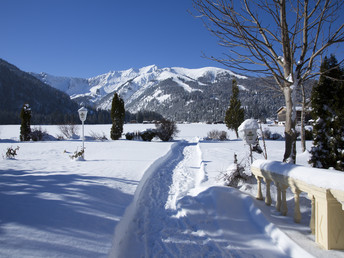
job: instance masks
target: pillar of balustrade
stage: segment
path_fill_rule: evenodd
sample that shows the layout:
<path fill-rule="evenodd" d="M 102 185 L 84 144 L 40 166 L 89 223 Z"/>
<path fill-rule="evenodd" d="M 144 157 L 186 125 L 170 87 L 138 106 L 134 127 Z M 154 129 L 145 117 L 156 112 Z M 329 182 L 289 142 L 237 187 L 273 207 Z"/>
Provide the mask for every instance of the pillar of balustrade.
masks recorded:
<path fill-rule="evenodd" d="M 268 206 L 270 206 L 272 202 L 271 198 L 270 189 L 271 180 L 264 178 L 264 180 L 266 184 L 266 189 L 265 204 Z"/>
<path fill-rule="evenodd" d="M 310 224 L 309 226 L 311 230 L 311 232 L 314 236 L 315 232 L 315 199 L 314 195 L 310 194 L 308 194 L 309 199 L 310 197 L 311 203 L 311 213 Z"/>
<path fill-rule="evenodd" d="M 258 189 L 257 190 L 257 194 L 256 199 L 259 200 L 263 200 L 263 197 L 261 189 L 261 182 L 262 178 L 258 176 L 256 176 Z"/>
<path fill-rule="evenodd" d="M 299 223 L 300 223 L 301 219 L 300 204 L 300 200 L 299 196 L 301 192 L 300 190 L 294 187 L 291 188 L 293 193 L 294 193 L 294 203 L 295 201 L 294 210 L 294 222 Z"/>
<path fill-rule="evenodd" d="M 277 193 L 276 202 L 276 206 L 275 206 L 277 211 L 280 211 L 281 205 L 281 191 L 280 184 L 276 181 L 274 181 L 274 183 L 276 187 Z"/>
<path fill-rule="evenodd" d="M 288 211 L 286 199 L 286 190 L 288 187 L 288 185 L 286 185 L 280 184 L 281 194 L 281 198 L 282 196 L 280 211 L 283 216 L 286 216 Z"/>

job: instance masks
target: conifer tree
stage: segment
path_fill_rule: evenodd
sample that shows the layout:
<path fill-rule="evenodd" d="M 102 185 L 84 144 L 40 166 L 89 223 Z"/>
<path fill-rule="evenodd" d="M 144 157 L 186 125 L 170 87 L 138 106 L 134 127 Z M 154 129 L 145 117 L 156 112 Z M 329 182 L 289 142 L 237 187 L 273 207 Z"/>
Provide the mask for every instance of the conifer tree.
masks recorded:
<path fill-rule="evenodd" d="M 31 117 L 31 109 L 29 105 L 30 104 L 24 104 L 21 110 L 20 116 L 21 120 L 20 135 L 20 141 L 30 141 L 31 135 L 30 121 Z"/>
<path fill-rule="evenodd" d="M 344 171 L 344 108 L 341 101 L 344 99 L 344 85 L 342 81 L 344 75 L 343 71 L 339 66 L 335 56 L 331 55 L 330 58 L 325 57 L 320 68 L 321 75 L 317 84 L 313 87 L 311 99 L 312 103 L 312 114 L 315 121 L 313 129 L 313 146 L 311 150 L 311 157 L 309 162 L 313 167 L 324 168 L 328 168 L 332 167 L 336 169 Z"/>
<path fill-rule="evenodd" d="M 244 120 L 244 110 L 241 106 L 241 103 L 238 97 L 239 97 L 239 89 L 237 85 L 237 82 L 234 78 L 232 81 L 232 95 L 230 99 L 230 103 L 229 107 L 226 112 L 225 118 L 225 122 L 228 128 L 228 129 L 232 129 L 235 130 L 237 138 L 239 137 L 238 134 L 238 128 Z"/>
<path fill-rule="evenodd" d="M 125 119 L 125 113 L 124 102 L 119 96 L 117 93 L 115 93 L 112 102 L 111 114 L 112 124 L 111 132 L 110 133 L 111 139 L 116 140 L 118 140 L 122 135 L 123 131 L 123 127 Z"/>

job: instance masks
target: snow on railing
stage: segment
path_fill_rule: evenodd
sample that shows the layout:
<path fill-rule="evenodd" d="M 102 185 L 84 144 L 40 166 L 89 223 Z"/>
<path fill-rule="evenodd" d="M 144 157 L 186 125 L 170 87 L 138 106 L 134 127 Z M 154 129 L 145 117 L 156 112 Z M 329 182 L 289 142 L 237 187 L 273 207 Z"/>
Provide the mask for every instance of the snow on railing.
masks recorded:
<path fill-rule="evenodd" d="M 266 205 L 271 205 L 270 185 L 272 181 L 277 189 L 276 208 L 284 217 L 288 211 L 286 200 L 286 191 L 289 186 L 294 195 L 295 204 L 294 211 L 294 221 L 299 223 L 301 219 L 301 215 L 299 201 L 300 192 L 306 192 L 311 201 L 312 207 L 312 211 L 310 223 L 311 230 L 315 237 L 316 242 L 326 249 L 344 249 L 344 172 L 306 167 L 302 166 L 289 164 L 276 161 L 257 160 L 251 165 L 251 170 L 257 180 L 258 185 L 257 200 L 263 200 L 261 188 L 262 179 L 266 184 L 266 190 L 265 201 Z"/>

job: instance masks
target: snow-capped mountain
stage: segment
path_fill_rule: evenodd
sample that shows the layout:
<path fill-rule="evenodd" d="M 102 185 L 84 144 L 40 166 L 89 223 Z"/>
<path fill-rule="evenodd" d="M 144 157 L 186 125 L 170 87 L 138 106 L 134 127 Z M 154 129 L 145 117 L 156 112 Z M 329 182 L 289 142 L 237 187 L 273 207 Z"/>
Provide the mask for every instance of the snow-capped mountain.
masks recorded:
<path fill-rule="evenodd" d="M 122 71 L 114 71 L 91 78 L 86 79 L 82 78 L 58 77 L 44 73 L 32 74 L 42 81 L 58 89 L 67 93 L 71 98 L 79 103 L 83 102 L 96 108 L 107 110 L 111 109 L 111 103 L 114 92 L 116 92 L 124 99 L 126 110 L 133 112 L 137 112 L 141 110 L 155 111 L 166 117 L 180 121 L 219 120 L 223 120 L 225 110 L 227 109 L 231 93 L 232 78 L 235 78 L 238 82 L 241 92 L 245 95 L 255 92 L 251 83 L 258 81 L 251 78 L 233 73 L 229 70 L 212 67 L 207 67 L 196 69 L 191 69 L 179 67 L 163 68 L 158 68 L 155 64 L 138 69 L 130 69 Z"/>

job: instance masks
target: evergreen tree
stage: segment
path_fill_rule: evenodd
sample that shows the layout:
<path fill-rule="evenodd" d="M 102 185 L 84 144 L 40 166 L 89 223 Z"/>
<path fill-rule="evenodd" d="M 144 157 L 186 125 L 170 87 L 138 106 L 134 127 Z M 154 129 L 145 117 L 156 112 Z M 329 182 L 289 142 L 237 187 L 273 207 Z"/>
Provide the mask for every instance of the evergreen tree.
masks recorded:
<path fill-rule="evenodd" d="M 314 86 L 311 97 L 312 105 L 312 114 L 315 121 L 313 129 L 313 146 L 311 150 L 311 157 L 309 162 L 313 167 L 326 168 L 332 167 L 336 169 L 344 171 L 344 107 L 341 102 L 344 98 L 344 83 L 339 79 L 343 79 L 344 71 L 340 68 L 334 55 L 331 55 L 330 58 L 325 57 L 320 69 L 321 73 L 318 83 Z"/>
<path fill-rule="evenodd" d="M 122 135 L 123 131 L 123 127 L 125 119 L 125 115 L 124 102 L 119 96 L 117 93 L 115 93 L 112 102 L 111 114 L 112 124 L 111 132 L 110 133 L 111 139 L 116 140 L 118 140 Z"/>
<path fill-rule="evenodd" d="M 239 89 L 237 85 L 237 82 L 234 78 L 232 81 L 232 95 L 230 99 L 230 103 L 229 107 L 226 112 L 225 118 L 225 122 L 228 128 L 228 129 L 232 129 L 235 130 L 237 138 L 239 137 L 238 134 L 238 128 L 244 120 L 244 110 L 241 106 L 241 103 L 238 97 L 239 97 Z"/>
<path fill-rule="evenodd" d="M 20 135 L 20 140 L 23 141 L 30 141 L 31 135 L 30 121 L 31 117 L 31 109 L 29 105 L 30 104 L 24 104 L 21 110 L 20 116 L 21 120 Z"/>

